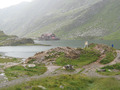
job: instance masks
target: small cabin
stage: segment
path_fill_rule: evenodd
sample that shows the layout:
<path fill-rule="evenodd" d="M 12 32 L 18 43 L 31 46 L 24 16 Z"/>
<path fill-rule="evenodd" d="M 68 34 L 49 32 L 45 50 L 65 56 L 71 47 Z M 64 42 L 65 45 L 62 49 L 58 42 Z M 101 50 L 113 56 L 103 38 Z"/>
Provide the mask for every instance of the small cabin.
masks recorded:
<path fill-rule="evenodd" d="M 56 37 L 56 35 L 52 33 L 48 33 L 50 34 L 42 34 L 39 38 L 38 36 L 38 40 L 60 40 L 60 38 Z"/>

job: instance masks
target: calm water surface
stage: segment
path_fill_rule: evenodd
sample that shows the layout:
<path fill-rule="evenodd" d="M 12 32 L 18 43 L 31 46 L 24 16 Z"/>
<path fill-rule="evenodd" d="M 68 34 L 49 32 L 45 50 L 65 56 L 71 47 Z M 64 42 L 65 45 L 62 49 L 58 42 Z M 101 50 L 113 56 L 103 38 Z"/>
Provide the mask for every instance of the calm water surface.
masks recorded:
<path fill-rule="evenodd" d="M 63 40 L 59 41 L 35 41 L 36 43 L 43 44 L 47 44 L 52 46 L 10 46 L 0 47 L 0 53 L 6 56 L 21 58 L 27 58 L 34 55 L 34 54 L 38 52 L 47 50 L 53 48 L 57 47 L 61 47 L 62 45 L 62 47 L 66 46 L 73 47 L 79 47 L 83 48 L 84 46 L 84 44 L 85 40 Z M 113 43 L 114 45 L 114 47 L 118 49 L 120 48 L 120 41 L 118 40 L 109 41 L 105 40 L 88 40 L 89 43 L 94 43 L 105 44 L 111 46 Z"/>

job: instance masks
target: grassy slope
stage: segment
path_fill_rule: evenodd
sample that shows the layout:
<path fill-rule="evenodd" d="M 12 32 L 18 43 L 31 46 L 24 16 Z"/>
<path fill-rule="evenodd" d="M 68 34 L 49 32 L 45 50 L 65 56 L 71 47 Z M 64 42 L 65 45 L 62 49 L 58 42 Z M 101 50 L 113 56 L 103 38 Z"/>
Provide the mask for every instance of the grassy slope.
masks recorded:
<path fill-rule="evenodd" d="M 119 34 L 120 36 L 120 27 L 119 29 L 120 21 L 120 16 L 119 18 L 120 12 L 120 1 L 118 0 L 113 1 L 111 0 L 106 1 L 108 2 L 100 3 L 104 6 L 102 7 L 101 8 L 100 4 L 98 8 L 97 5 L 90 8 L 96 8 L 97 6 L 97 9 L 91 11 L 91 9 L 82 9 L 86 7 L 77 8 L 68 12 L 66 12 L 63 14 L 57 15 L 56 17 L 48 19 L 51 20 L 56 20 L 58 21 L 54 22 L 53 22 L 42 28 L 41 29 L 34 32 L 34 35 L 39 35 L 40 33 L 49 32 L 54 32 L 60 37 L 64 39 L 78 39 L 82 37 L 77 37 L 79 34 L 87 32 L 91 32 L 95 34 L 96 36 L 94 37 L 97 37 L 98 36 L 99 38 L 102 37 L 102 39 L 108 39 L 106 40 L 116 39 L 120 39 Z M 74 18 L 66 19 L 59 21 L 57 20 L 59 18 L 63 18 L 67 16 L 74 16 Z M 93 36 L 89 33 L 88 34 L 84 36 L 91 37 Z M 31 33 L 26 36 L 34 36 Z M 84 22 L 81 25 L 79 21 L 79 20 Z M 98 33 L 102 31 L 102 34 L 98 35 Z M 84 18 L 85 19 L 80 19 L 84 16 L 86 17 Z M 91 14 L 91 12 L 93 13 L 95 14 Z M 86 18 L 88 19 L 86 20 L 85 18 Z"/>
<path fill-rule="evenodd" d="M 63 7 L 67 8 L 67 6 L 75 7 L 74 9 L 69 10 L 63 13 L 61 13 L 61 11 L 63 8 L 57 10 L 56 14 L 55 12 L 56 15 L 49 17 L 45 18 L 45 20 L 47 20 L 48 21 L 45 26 L 41 27 L 36 27 L 39 28 L 34 31 L 35 32 L 30 32 L 26 35 L 27 37 L 38 36 L 43 33 L 49 32 L 53 32 L 57 34 L 59 37 L 63 37 L 65 40 L 65 38 L 68 39 L 69 33 L 71 36 L 71 31 L 73 30 L 65 27 L 67 27 L 73 23 L 71 22 L 73 22 L 79 17 L 83 16 L 85 14 L 86 10 L 86 8 L 87 8 L 93 4 L 99 1 L 100 0 L 93 1 L 91 5 L 88 5 L 86 4 L 82 6 L 78 6 L 76 1 L 71 0 L 71 2 L 66 1 L 66 6 Z M 44 21 L 44 18 L 43 20 L 41 19 L 40 18 L 37 22 L 36 20 L 37 24 L 38 24 L 40 20 L 41 22 L 41 20 Z M 70 3 L 73 2 L 75 3 Z M 74 6 L 76 5 L 76 6 L 76 7 Z"/>
<path fill-rule="evenodd" d="M 0 31 L 0 41 L 3 41 L 7 39 L 16 37 L 18 36 L 11 36 L 13 35 L 9 36 L 11 35 L 7 35 L 2 31 Z M 1 43 L 0 42 L 0 44 L 1 44 Z"/>
<path fill-rule="evenodd" d="M 120 1 L 118 0 L 102 0 L 103 1 L 102 3 L 100 2 L 96 4 L 95 3 L 101 0 L 89 0 L 86 2 L 88 2 L 92 4 L 84 3 L 83 2 L 83 6 L 81 5 L 79 5 L 78 0 L 68 0 L 64 1 L 60 1 L 62 2 L 58 5 L 56 4 L 54 5 L 53 3 L 53 8 L 48 11 L 44 15 L 46 16 L 42 17 L 37 13 L 36 14 L 40 17 L 33 17 L 35 18 L 31 20 L 31 16 L 27 18 L 27 17 L 24 18 L 25 22 L 21 24 L 18 19 L 17 22 L 19 23 L 17 27 L 13 32 L 15 33 L 13 34 L 18 34 L 23 36 L 32 37 L 37 37 L 41 35 L 42 33 L 53 32 L 58 36 L 64 39 L 79 39 L 82 37 L 78 36 L 84 34 L 82 35 L 89 37 L 96 37 L 109 40 L 114 39 L 120 39 L 119 34 L 120 36 L 120 27 L 119 29 L 120 21 L 120 16 L 119 18 L 120 12 Z M 53 12 L 53 15 L 47 16 L 45 15 L 51 12 Z M 22 28 L 23 24 L 26 25 L 25 28 L 26 26 L 25 30 Z M 28 28 L 27 23 L 30 23 L 29 26 Z M 34 8 L 34 4 L 33 7 L 31 8 Z M 30 13 L 32 12 L 30 11 L 29 11 Z M 10 25 L 10 26 L 14 27 L 11 25 Z M 88 32 L 87 33 L 87 34 L 84 33 Z M 23 15 L 24 17 L 24 12 Z M 56 3 L 58 3 L 57 1 Z M 35 11 L 37 12 L 39 11 Z M 31 13 L 30 15 L 32 15 Z M 80 1 L 81 3 L 81 0 Z M 20 20 L 21 22 L 21 19 Z M 98 35 L 99 34 L 101 35 Z"/>
<path fill-rule="evenodd" d="M 18 62 L 20 61 L 16 58 L 8 59 L 10 58 L 0 58 L 0 63 L 4 63 L 11 62 Z"/>
<path fill-rule="evenodd" d="M 52 77 L 43 78 L 38 80 L 29 81 L 29 82 L 18 85 L 15 86 L 2 89 L 0 90 L 43 90 L 39 87 L 37 86 L 41 86 L 41 85 L 46 88 L 48 89 L 46 90 L 60 90 L 62 89 L 60 87 L 60 86 L 64 88 L 64 89 L 61 90 L 118 90 L 119 90 L 120 86 L 119 83 L 120 85 L 120 81 L 117 80 L 112 78 L 92 78 L 86 77 L 82 75 L 77 75 L 79 74 L 75 75 L 63 75 Z"/>
<path fill-rule="evenodd" d="M 27 76 L 40 75 L 47 71 L 47 68 L 43 65 L 37 65 L 34 67 L 26 67 L 26 68 L 22 66 L 13 66 L 6 69 L 5 68 L 5 73 L 9 80 L 15 79 L 18 78 L 23 77 L 27 75 Z"/>
<path fill-rule="evenodd" d="M 84 9 L 80 8 L 80 9 L 79 8 L 75 9 L 73 10 L 75 11 L 71 10 L 62 14 L 58 14 L 55 16 L 47 20 L 50 21 L 55 20 L 55 22 L 51 22 L 51 23 L 35 31 L 31 33 L 29 33 L 28 32 L 27 37 L 35 36 L 39 36 L 41 33 L 50 32 L 55 32 L 58 36 L 61 36 L 61 34 L 59 35 L 58 30 L 59 30 L 63 29 L 61 28 L 68 25 L 72 23 L 75 18 L 68 19 L 64 19 L 64 21 L 63 18 L 65 18 L 65 17 L 74 15 L 79 12 L 80 12 L 82 13 L 80 13 L 80 17 L 83 13 L 84 14 L 85 11 L 82 12 L 81 11 Z M 66 32 L 64 31 L 62 31 L 62 34 Z M 60 17 L 62 20 L 58 20 Z"/>
<path fill-rule="evenodd" d="M 72 38 L 70 39 L 76 38 L 74 39 L 78 38 L 77 39 L 80 37 L 76 37 L 78 34 L 79 36 L 79 33 L 83 32 L 83 34 L 86 32 L 90 32 L 86 35 L 84 36 L 90 37 L 94 36 L 89 33 L 95 33 L 93 34 L 99 37 L 103 37 L 102 39 L 110 40 L 115 39 L 120 39 L 120 27 L 119 29 L 120 21 L 120 16 L 119 18 L 120 12 L 120 1 L 118 0 L 113 1 L 111 0 L 109 1 L 101 8 L 99 8 L 99 12 L 95 13 L 95 14 L 90 16 L 88 20 L 84 22 L 85 23 L 81 25 L 80 23 L 79 26 L 75 27 L 74 27 L 74 25 L 79 23 L 76 22 L 79 18 L 80 20 L 80 17 L 75 20 L 74 21 L 74 22 L 72 22 L 71 26 L 73 26 L 74 28 L 71 30 L 70 29 L 73 27 L 69 28 L 66 27 L 70 27 L 70 25 L 63 27 L 62 30 L 58 31 L 60 32 L 56 32 L 60 37 L 62 34 L 65 39 L 69 39 Z M 100 32 L 101 30 L 102 32 L 102 34 L 100 35 L 96 35 Z M 82 15 L 90 14 L 89 13 L 85 12 L 87 13 Z M 76 36 L 75 37 L 73 36 L 74 34 Z M 94 29 L 95 31 L 95 32 L 93 31 Z M 89 8 L 88 11 L 89 12 Z M 68 28 L 69 30 L 67 30 Z M 98 31 L 99 29 L 100 31 Z"/>
<path fill-rule="evenodd" d="M 56 20 L 59 18 L 61 18 L 61 19 L 67 16 L 74 16 L 74 18 L 67 19 L 60 21 L 53 22 L 44 27 L 39 30 L 37 30 L 34 34 L 34 35 L 39 35 L 39 33 L 47 32 L 51 32 L 51 31 L 56 33 L 59 37 L 61 37 L 65 39 L 74 39 L 72 38 L 78 39 L 82 37 L 77 37 L 79 34 L 84 33 L 89 31 L 95 34 L 99 37 L 103 37 L 103 39 L 110 39 L 108 40 L 115 39 L 120 39 L 119 35 L 120 35 L 119 27 L 120 23 L 120 16 L 119 18 L 120 12 L 120 1 L 118 0 L 113 1 L 111 0 L 106 1 L 108 2 L 100 3 L 104 6 L 102 8 L 99 4 L 99 6 L 95 11 L 90 9 L 89 8 L 85 10 L 84 7 L 80 8 L 76 8 L 74 11 L 72 10 L 63 14 L 57 15 L 58 16 L 51 19 Z M 84 35 L 88 37 L 92 36 L 89 32 L 88 35 Z M 81 25 L 79 21 L 79 20 L 84 22 Z M 96 8 L 97 6 L 98 5 L 91 7 L 92 8 Z M 100 31 L 102 31 L 102 34 L 98 35 Z M 33 34 L 29 34 L 28 36 L 32 36 Z M 91 12 L 93 13 L 95 14 L 91 14 Z M 84 19 L 80 19 L 82 18 L 84 18 Z M 93 31 L 94 29 L 95 31 L 95 32 Z M 83 17 L 84 16 L 85 16 L 85 18 Z M 86 18 L 87 18 L 87 20 L 85 19 Z M 49 20 L 51 20 L 50 18 Z"/>
<path fill-rule="evenodd" d="M 97 61 L 100 55 L 99 52 L 89 49 L 91 48 L 86 48 L 88 49 L 83 50 L 79 56 L 78 58 L 74 59 L 68 58 L 64 56 L 66 55 L 63 54 L 59 55 L 61 56 L 56 59 L 56 64 L 59 65 L 63 66 L 68 64 L 73 65 L 78 68 L 78 67 L 82 67 L 83 66 L 91 63 L 96 61 L 96 59 Z"/>
<path fill-rule="evenodd" d="M 100 61 L 101 64 L 107 64 L 113 61 L 116 57 L 116 53 L 111 51 L 112 52 L 108 52 L 107 51 L 106 56 L 103 60 Z"/>
<path fill-rule="evenodd" d="M 108 3 L 102 8 L 101 9 L 97 14 L 93 15 L 91 19 L 90 19 L 81 26 L 76 28 L 76 29 L 73 30 L 80 30 L 86 32 L 84 31 L 96 30 L 95 35 L 97 31 L 97 29 L 103 30 L 103 36 L 106 36 L 102 38 L 105 39 L 111 39 L 109 40 L 114 39 L 120 39 L 119 34 L 120 30 L 119 32 L 120 28 L 119 30 L 120 20 L 119 14 L 120 16 L 120 10 L 118 9 L 120 9 L 119 5 L 120 7 L 120 2 L 119 0 L 115 0 L 115 1 L 110 0 L 109 3 Z"/>
<path fill-rule="evenodd" d="M 6 35 L 5 36 L 4 32 L 0 31 L 0 40 L 6 40 L 6 39 L 10 37 Z"/>
<path fill-rule="evenodd" d="M 98 72 L 99 74 L 112 76 L 119 75 L 120 75 L 120 63 L 119 63 L 112 65 L 108 65 L 104 67 L 101 68 L 106 70 L 104 71 L 106 72 Z"/>

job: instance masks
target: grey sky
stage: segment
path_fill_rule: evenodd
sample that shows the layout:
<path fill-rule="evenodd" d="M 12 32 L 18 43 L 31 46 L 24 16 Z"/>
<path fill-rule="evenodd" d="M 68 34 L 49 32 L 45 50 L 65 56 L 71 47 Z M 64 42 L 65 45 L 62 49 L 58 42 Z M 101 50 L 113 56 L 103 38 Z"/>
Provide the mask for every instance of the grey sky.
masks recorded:
<path fill-rule="evenodd" d="M 18 4 L 25 1 L 29 2 L 33 0 L 0 0 L 0 9 L 8 7 L 14 5 Z"/>

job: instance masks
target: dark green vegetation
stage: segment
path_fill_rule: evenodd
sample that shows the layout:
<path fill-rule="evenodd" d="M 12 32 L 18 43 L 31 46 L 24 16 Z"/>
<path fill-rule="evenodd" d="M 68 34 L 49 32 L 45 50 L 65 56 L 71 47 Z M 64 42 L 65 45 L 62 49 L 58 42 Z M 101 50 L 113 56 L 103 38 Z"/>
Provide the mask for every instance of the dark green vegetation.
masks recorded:
<path fill-rule="evenodd" d="M 110 65 L 106 66 L 101 69 L 105 69 L 105 72 L 98 72 L 99 74 L 106 75 L 113 75 L 111 76 L 116 75 L 120 75 L 120 63 L 116 63 L 118 64 Z"/>
<path fill-rule="evenodd" d="M 113 48 L 106 45 L 101 45 L 103 44 L 99 45 L 101 44 L 95 44 L 93 43 L 89 45 L 89 48 L 94 49 L 95 48 L 99 50 L 101 52 L 103 52 L 101 53 L 105 55 L 105 57 L 99 62 L 102 64 L 107 64 L 113 61 L 116 57 L 117 53 L 116 54 L 116 49 Z"/>
<path fill-rule="evenodd" d="M 111 76 L 120 75 L 120 71 L 108 71 L 108 70 L 105 72 L 97 72 L 102 75 Z"/>
<path fill-rule="evenodd" d="M 111 62 L 115 59 L 116 55 L 117 54 L 112 52 L 108 52 L 107 51 L 106 56 L 102 61 L 101 59 L 100 63 L 105 64 L 107 64 Z"/>
<path fill-rule="evenodd" d="M 61 54 L 56 60 L 56 64 L 59 65 L 63 66 L 68 64 L 73 65 L 77 67 L 81 67 L 85 65 L 89 64 L 96 61 L 96 59 L 97 61 L 100 55 L 100 53 L 96 51 L 92 50 L 88 48 L 87 48 L 83 50 L 82 51 L 79 56 L 79 57 L 74 59 L 65 57 L 65 55 L 66 54 L 62 53 Z"/>
<path fill-rule="evenodd" d="M 120 88 L 120 81 L 117 80 L 112 78 L 90 78 L 80 75 L 76 74 L 78 75 L 65 75 L 50 77 L 45 78 L 37 80 L 30 81 L 22 84 L 11 87 L 5 88 L 0 90 L 43 90 L 38 86 L 42 86 L 44 87 L 48 90 L 62 90 L 60 89 L 65 90 L 119 90 Z"/>
<path fill-rule="evenodd" d="M 16 58 L 10 58 L 12 59 L 8 58 L 0 58 L 0 63 L 4 63 L 11 62 L 18 62 L 20 61 Z"/>
<path fill-rule="evenodd" d="M 120 70 L 120 63 L 118 63 L 110 66 L 106 66 L 101 69 L 115 69 Z"/>
<path fill-rule="evenodd" d="M 13 66 L 6 69 L 5 70 L 5 74 L 8 78 L 10 80 L 18 78 L 23 77 L 27 75 L 27 76 L 40 75 L 44 73 L 45 71 L 46 73 L 47 68 L 43 65 L 39 65 L 41 64 L 34 66 L 36 67 L 31 67 L 25 66 L 27 67 L 19 66 Z"/>
<path fill-rule="evenodd" d="M 33 59 L 27 62 L 30 64 L 31 64 L 35 61 L 37 60 L 35 59 Z"/>

